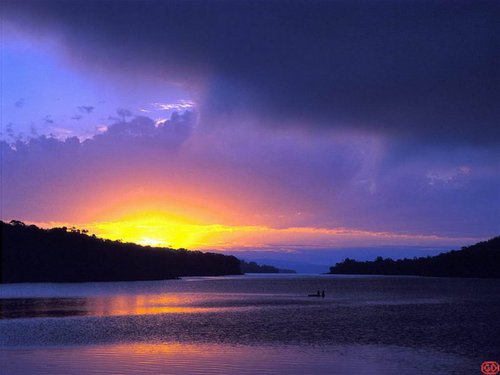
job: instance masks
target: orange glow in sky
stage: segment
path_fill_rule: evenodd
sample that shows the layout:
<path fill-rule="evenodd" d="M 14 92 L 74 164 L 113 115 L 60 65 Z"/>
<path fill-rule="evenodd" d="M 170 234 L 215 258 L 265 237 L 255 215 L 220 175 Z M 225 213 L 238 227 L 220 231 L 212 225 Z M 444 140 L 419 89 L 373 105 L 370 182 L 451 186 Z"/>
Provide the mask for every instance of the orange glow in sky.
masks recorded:
<path fill-rule="evenodd" d="M 181 216 L 161 212 L 147 211 L 125 216 L 117 221 L 109 221 L 90 223 L 88 229 L 100 237 L 127 242 L 133 242 L 144 245 L 194 249 L 197 248 L 204 248 L 216 246 L 224 246 L 225 243 L 221 241 L 223 237 L 227 239 L 231 233 L 242 233 L 256 231 L 262 228 L 249 226 L 228 226 L 216 224 L 201 224 Z"/>
<path fill-rule="evenodd" d="M 137 243 L 145 246 L 195 249 L 244 250 L 250 248 L 263 248 L 287 249 L 290 243 L 296 246 L 329 246 L 333 247 L 349 245 L 380 244 L 388 243 L 395 244 L 417 244 L 447 242 L 449 238 L 430 235 L 418 235 L 383 232 L 377 232 L 343 228 L 287 227 L 283 228 L 261 225 L 229 225 L 205 223 L 193 220 L 180 215 L 159 211 L 140 211 L 107 221 L 97 221 L 75 225 L 77 228 L 86 229 L 92 234 L 102 238 Z M 42 227 L 66 226 L 70 228 L 73 224 L 51 222 L 49 223 L 33 223 Z"/>

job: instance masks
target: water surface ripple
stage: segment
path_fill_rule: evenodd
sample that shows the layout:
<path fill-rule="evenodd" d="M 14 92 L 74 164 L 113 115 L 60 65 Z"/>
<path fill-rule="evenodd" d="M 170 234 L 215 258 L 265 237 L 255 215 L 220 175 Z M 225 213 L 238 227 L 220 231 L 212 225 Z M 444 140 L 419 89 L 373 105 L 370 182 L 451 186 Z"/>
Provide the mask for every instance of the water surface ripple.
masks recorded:
<path fill-rule="evenodd" d="M 265 375 L 287 368 L 287 373 L 308 373 L 307 366 L 316 373 L 343 373 L 341 369 L 356 369 L 360 373 L 401 373 L 403 367 L 405 373 L 476 373 L 482 360 L 500 360 L 500 302 L 495 296 L 500 295 L 500 280 L 423 278 L 419 277 L 367 277 L 295 276 L 255 276 L 212 278 L 193 278 L 155 282 L 58 284 L 14 284 L 1 286 L 0 313 L 0 363 L 10 365 L 8 373 L 59 373 L 52 366 L 47 372 L 30 370 L 29 364 L 42 363 L 70 371 L 69 365 L 78 368 L 81 359 L 91 357 L 96 368 L 86 367 L 89 373 L 116 373 L 165 372 L 161 358 L 171 358 L 170 373 L 181 373 L 182 361 L 191 362 L 191 373 L 252 373 L 252 368 Z M 125 352 L 138 357 L 119 371 L 111 366 Z M 326 290 L 326 298 L 306 297 L 317 290 Z M 371 365 L 364 369 L 356 364 L 359 358 Z M 54 359 L 63 353 L 64 363 Z M 256 368 L 255 358 L 263 368 Z M 266 360 L 266 353 L 275 353 Z"/>

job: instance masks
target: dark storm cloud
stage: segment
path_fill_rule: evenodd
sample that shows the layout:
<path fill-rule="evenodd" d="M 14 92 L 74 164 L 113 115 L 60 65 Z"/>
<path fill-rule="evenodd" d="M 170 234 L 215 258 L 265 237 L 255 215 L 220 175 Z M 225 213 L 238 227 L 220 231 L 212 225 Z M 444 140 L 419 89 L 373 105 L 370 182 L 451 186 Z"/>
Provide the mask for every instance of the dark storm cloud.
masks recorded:
<path fill-rule="evenodd" d="M 412 137 L 434 142 L 453 140 L 477 143 L 497 142 L 500 134 L 499 117 L 499 72 L 498 67 L 499 3 L 494 1 L 418 2 L 407 1 L 267 2 L 128 1 L 37 1 L 33 2 L 10 2 L 6 7 L 14 20 L 31 24 L 33 28 L 46 27 L 63 35 L 73 57 L 98 62 L 104 66 L 123 69 L 148 67 L 189 85 L 202 80 L 206 86 L 202 109 L 205 115 L 246 111 L 270 119 L 267 123 L 304 123 L 325 128 L 340 126 Z"/>

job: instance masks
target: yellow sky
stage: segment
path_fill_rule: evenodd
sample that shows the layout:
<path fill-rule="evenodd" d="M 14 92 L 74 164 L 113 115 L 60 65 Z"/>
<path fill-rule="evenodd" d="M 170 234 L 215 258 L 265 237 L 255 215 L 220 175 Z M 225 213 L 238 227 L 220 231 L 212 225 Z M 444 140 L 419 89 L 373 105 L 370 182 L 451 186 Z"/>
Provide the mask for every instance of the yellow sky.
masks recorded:
<path fill-rule="evenodd" d="M 449 243 L 449 238 L 432 235 L 418 235 L 383 232 L 373 232 L 362 230 L 339 228 L 292 227 L 278 228 L 268 226 L 246 225 L 232 225 L 214 224 L 198 222 L 179 215 L 157 211 L 144 211 L 126 215 L 118 219 L 76 224 L 54 222 L 34 224 L 45 228 L 59 226 L 76 227 L 80 229 L 86 229 L 91 233 L 103 238 L 137 243 L 143 245 L 193 249 L 213 249 L 228 250 L 264 248 L 276 248 L 285 247 L 291 245 L 308 247 L 312 246 L 323 247 L 378 245 L 386 244 L 395 245 L 420 245 L 442 243 Z"/>

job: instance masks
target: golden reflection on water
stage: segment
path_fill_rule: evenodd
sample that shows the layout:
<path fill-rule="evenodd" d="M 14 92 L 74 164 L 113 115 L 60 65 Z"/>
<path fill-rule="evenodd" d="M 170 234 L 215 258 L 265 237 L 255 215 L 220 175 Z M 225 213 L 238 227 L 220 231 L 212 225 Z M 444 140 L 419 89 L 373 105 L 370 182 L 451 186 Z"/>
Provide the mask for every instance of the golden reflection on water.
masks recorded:
<path fill-rule="evenodd" d="M 92 316 L 148 315 L 155 314 L 217 312 L 235 308 L 221 305 L 222 297 L 217 295 L 200 293 L 172 293 L 168 294 L 131 294 L 103 295 L 91 297 L 59 298 L 0 299 L 0 319 L 37 317 L 68 316 L 79 316 L 83 315 Z"/>
<path fill-rule="evenodd" d="M 267 364 L 275 357 L 262 348 L 211 344 L 172 342 L 174 343 L 135 343 L 71 347 L 29 348 L 0 351 L 0 360 L 4 359 L 6 364 L 6 373 L 21 374 L 38 374 L 65 375 L 73 373 L 126 374 L 201 374 L 254 374 L 255 366 L 244 368 L 255 360 L 256 356 Z M 265 373 L 264 367 L 257 373 Z"/>
<path fill-rule="evenodd" d="M 0 350 L 0 360 L 8 358 L 5 370 L 9 373 L 65 375 L 72 373 L 127 374 L 174 374 L 178 375 L 211 374 L 277 374 L 276 370 L 285 369 L 286 373 L 304 374 L 304 367 L 297 372 L 292 372 L 303 360 L 296 360 L 301 353 L 296 351 L 281 351 L 281 355 L 277 355 L 276 349 L 260 347 L 224 345 L 216 344 L 166 342 L 168 343 L 135 343 L 71 347 L 33 348 L 17 349 L 6 351 Z"/>
<path fill-rule="evenodd" d="M 91 315 L 102 316 L 133 315 L 142 315 L 172 313 L 193 313 L 221 311 L 224 308 L 216 307 L 195 306 L 206 299 L 199 295 L 193 296 L 181 294 L 169 294 L 167 295 L 122 295 L 99 297 L 95 297 L 87 300 L 86 307 Z"/>
<path fill-rule="evenodd" d="M 107 350 L 117 356 L 122 355 L 126 356 L 135 355 L 139 356 L 142 355 L 167 355 L 183 353 L 184 354 L 193 354 L 200 355 L 215 351 L 220 347 L 212 344 L 192 343 L 169 342 L 165 343 L 138 343 L 116 344 L 105 347 Z M 90 353 L 94 351 L 102 350 L 100 347 L 92 348 L 93 347 L 85 349 Z"/>
<path fill-rule="evenodd" d="M 75 373 L 82 374 L 155 374 L 200 375 L 214 374 L 225 375 L 252 375 L 256 374 L 269 375 L 285 374 L 290 375 L 317 374 L 404 374 L 408 373 L 429 374 L 443 374 L 443 369 L 463 370 L 468 373 L 477 368 L 477 363 L 466 361 L 459 357 L 438 352 L 424 352 L 402 347 L 392 346 L 356 345 L 352 346 L 325 346 L 321 347 L 289 345 L 232 345 L 216 343 L 197 343 L 166 342 L 162 343 L 134 343 L 82 346 L 40 347 L 12 348 L 0 349 L 0 361 L 6 374 L 66 375 Z"/>

